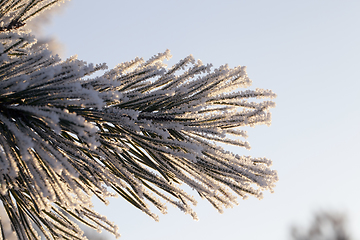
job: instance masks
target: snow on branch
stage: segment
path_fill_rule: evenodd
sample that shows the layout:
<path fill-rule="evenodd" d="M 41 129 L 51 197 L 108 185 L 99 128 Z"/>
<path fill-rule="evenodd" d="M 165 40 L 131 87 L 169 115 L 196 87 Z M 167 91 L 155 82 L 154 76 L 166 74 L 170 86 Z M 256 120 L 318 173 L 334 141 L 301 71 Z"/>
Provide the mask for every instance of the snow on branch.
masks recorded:
<path fill-rule="evenodd" d="M 8 1 L 4 0 L 0 2 L 0 32 L 9 31 L 23 27 L 26 23 L 28 21 L 35 17 L 40 13 L 51 8 L 52 7 L 66 1 L 64 0 L 24 0 Z"/>

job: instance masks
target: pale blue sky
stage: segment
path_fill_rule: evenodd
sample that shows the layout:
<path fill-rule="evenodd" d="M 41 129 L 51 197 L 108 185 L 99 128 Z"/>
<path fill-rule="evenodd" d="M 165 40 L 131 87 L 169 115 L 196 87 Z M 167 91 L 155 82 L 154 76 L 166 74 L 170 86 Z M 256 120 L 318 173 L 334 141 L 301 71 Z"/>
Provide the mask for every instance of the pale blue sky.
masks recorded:
<path fill-rule="evenodd" d="M 273 122 L 271 127 L 261 126 L 249 130 L 249 140 L 253 150 L 233 149 L 240 154 L 271 158 L 280 178 L 274 194 L 265 194 L 265 199 L 260 201 L 254 198 L 243 201 L 233 209 L 227 209 L 224 214 L 219 214 L 204 200 L 200 200 L 196 208 L 200 221 L 196 222 L 171 206 L 167 215 L 160 215 L 160 222 L 156 222 L 121 199 L 113 200 L 107 208 L 96 204 L 97 209 L 119 225 L 122 240 L 208 239 L 247 240 L 289 240 L 289 227 L 293 224 L 307 224 L 316 210 L 335 210 L 347 213 L 355 239 L 360 239 L 360 176 L 359 172 L 360 126 L 360 78 L 360 1 L 334 1 L 330 0 L 278 1 L 207 0 L 159 1 L 72 0 L 61 14 L 55 16 L 51 24 L 46 27 L 46 33 L 55 35 L 65 47 L 65 57 L 77 54 L 80 59 L 95 63 L 107 62 L 110 68 L 121 62 L 130 60 L 137 56 L 146 58 L 170 48 L 173 56 L 170 65 L 190 54 L 206 63 L 213 63 L 215 67 L 227 63 L 231 66 L 246 65 L 249 77 L 253 80 L 253 88 L 269 88 L 278 94 L 277 106 L 273 111 Z"/>

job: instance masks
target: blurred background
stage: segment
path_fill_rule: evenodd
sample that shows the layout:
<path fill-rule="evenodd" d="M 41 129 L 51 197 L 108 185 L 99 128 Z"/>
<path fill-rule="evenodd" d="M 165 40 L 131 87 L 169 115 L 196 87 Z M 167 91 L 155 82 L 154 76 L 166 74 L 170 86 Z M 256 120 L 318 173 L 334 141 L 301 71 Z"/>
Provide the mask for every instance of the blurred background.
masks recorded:
<path fill-rule="evenodd" d="M 117 224 L 123 240 L 187 239 L 268 240 L 283 240 L 292 238 L 293 226 L 304 226 L 304 235 L 320 212 L 335 212 L 340 216 L 346 216 L 346 227 L 352 239 L 360 240 L 360 178 L 359 169 L 360 123 L 360 83 L 359 79 L 360 47 L 360 1 L 309 0 L 299 1 L 276 0 L 272 1 L 258 0 L 250 1 L 232 0 L 185 0 L 181 1 L 163 0 L 114 1 L 108 0 L 73 0 L 62 7 L 53 10 L 48 16 L 33 22 L 31 28 L 45 41 L 49 42 L 54 53 L 59 53 L 63 59 L 77 54 L 79 59 L 92 63 L 106 62 L 110 69 L 120 62 L 129 61 L 137 56 L 146 58 L 170 48 L 173 57 L 167 64 L 171 65 L 190 54 L 206 63 L 211 63 L 216 67 L 226 63 L 232 66 L 245 65 L 255 88 L 271 89 L 278 94 L 271 127 L 261 126 L 247 129 L 252 150 L 229 148 L 238 154 L 272 158 L 280 179 L 273 194 L 265 193 L 265 198 L 260 201 L 254 198 L 239 201 L 239 205 L 220 214 L 207 202 L 199 198 L 198 205 L 195 209 L 200 219 L 197 223 L 189 216 L 170 206 L 167 215 L 160 215 L 160 222 L 156 222 L 120 198 L 111 200 L 109 207 L 95 201 L 95 209 Z M 114 239 L 107 234 L 100 236 L 104 239 Z"/>

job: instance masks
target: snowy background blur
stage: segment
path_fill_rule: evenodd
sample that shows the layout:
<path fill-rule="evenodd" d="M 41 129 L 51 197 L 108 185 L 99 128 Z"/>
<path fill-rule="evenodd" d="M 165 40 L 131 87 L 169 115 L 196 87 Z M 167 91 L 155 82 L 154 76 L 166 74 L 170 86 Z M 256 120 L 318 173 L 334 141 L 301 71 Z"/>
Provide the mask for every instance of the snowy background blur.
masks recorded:
<path fill-rule="evenodd" d="M 350 232 L 355 240 L 360 239 L 360 175 L 359 170 L 360 120 L 360 0 L 335 1 L 331 0 L 276 1 L 210 0 L 186 0 L 180 1 L 162 0 L 115 1 L 107 0 L 73 0 L 54 12 L 51 17 L 42 19 L 35 27 L 45 40 L 51 38 L 53 50 L 64 58 L 77 54 L 79 59 L 92 63 L 106 62 L 110 68 L 119 63 L 130 60 L 138 56 L 146 59 L 169 48 L 174 58 L 167 63 L 171 65 L 190 54 L 206 63 L 211 63 L 216 67 L 228 63 L 231 67 L 245 65 L 255 88 L 271 89 L 278 94 L 271 127 L 261 126 L 249 129 L 249 141 L 252 146 L 250 151 L 243 149 L 232 149 L 235 153 L 257 157 L 266 156 L 274 161 L 273 168 L 277 170 L 280 178 L 274 194 L 267 193 L 262 201 L 253 198 L 243 201 L 239 199 L 239 205 L 220 214 L 205 200 L 200 200 L 196 208 L 200 221 L 196 222 L 187 215 L 170 206 L 168 215 L 160 215 L 160 222 L 156 222 L 120 198 L 111 200 L 109 207 L 95 203 L 96 209 L 118 224 L 123 240 L 187 239 L 268 240 L 290 240 L 290 228 L 293 224 L 308 225 L 314 212 L 321 210 L 333 210 L 347 214 Z"/>

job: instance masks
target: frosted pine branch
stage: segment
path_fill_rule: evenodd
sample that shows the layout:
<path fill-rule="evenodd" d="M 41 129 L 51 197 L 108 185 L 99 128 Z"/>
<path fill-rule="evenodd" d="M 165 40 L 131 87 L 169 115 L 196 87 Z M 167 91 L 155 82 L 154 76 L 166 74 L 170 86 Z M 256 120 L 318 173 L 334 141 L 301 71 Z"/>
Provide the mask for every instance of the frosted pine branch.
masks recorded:
<path fill-rule="evenodd" d="M 276 105 L 270 99 L 277 96 L 269 90 L 261 89 L 238 91 L 251 85 L 245 67 L 230 68 L 226 65 L 213 69 L 212 65 L 197 61 L 190 55 L 168 69 L 163 61 L 171 57 L 168 50 L 145 61 L 140 58 L 120 64 L 99 77 L 91 78 L 91 73 L 108 68 L 105 64 L 93 65 L 73 58 L 63 61 L 50 53 L 45 44 L 32 48 L 36 41 L 33 36 L 21 29 L 23 23 L 59 1 L 20 1 L 0 1 L 0 19 L 3 25 L 0 29 L 0 141 L 0 199 L 19 239 L 39 239 L 36 231 L 40 231 L 48 239 L 86 239 L 76 222 L 80 222 L 95 229 L 104 229 L 118 236 L 117 227 L 103 216 L 93 211 L 91 200 L 93 194 L 107 205 L 109 197 L 119 195 L 131 204 L 156 220 L 158 216 L 149 209 L 152 204 L 162 213 L 166 213 L 167 202 L 198 219 L 192 207 L 196 203 L 196 199 L 182 189 L 182 183 L 189 186 L 221 212 L 237 203 L 237 197 L 244 198 L 251 196 L 261 199 L 264 190 L 272 191 L 278 178 L 276 171 L 270 169 L 271 160 L 237 155 L 222 148 L 218 143 L 229 144 L 249 149 L 249 143 L 235 137 L 247 138 L 247 133 L 241 127 L 272 123 L 270 109 Z"/>
<path fill-rule="evenodd" d="M 4 0 L 0 2 L 0 17 L 1 21 L 0 32 L 5 31 L 9 31 L 23 27 L 26 23 L 28 21 L 35 17 L 39 14 L 57 4 L 64 2 L 66 0 L 26 0 L 8 1 Z"/>

